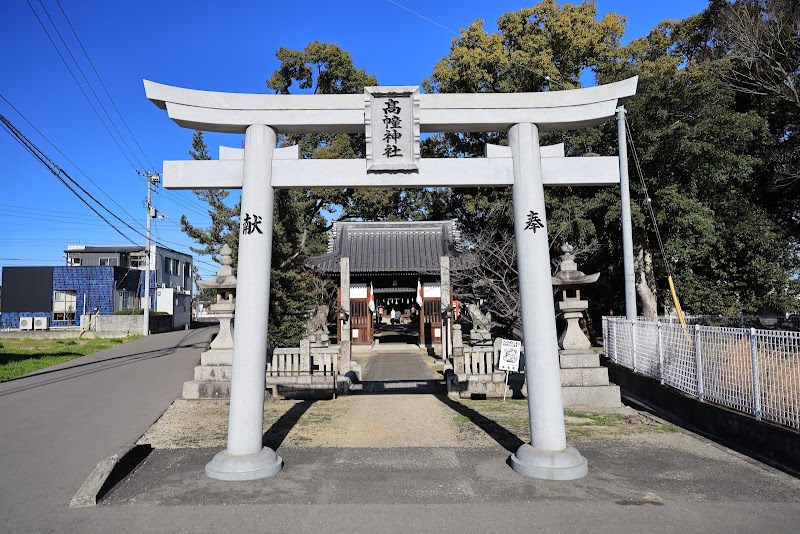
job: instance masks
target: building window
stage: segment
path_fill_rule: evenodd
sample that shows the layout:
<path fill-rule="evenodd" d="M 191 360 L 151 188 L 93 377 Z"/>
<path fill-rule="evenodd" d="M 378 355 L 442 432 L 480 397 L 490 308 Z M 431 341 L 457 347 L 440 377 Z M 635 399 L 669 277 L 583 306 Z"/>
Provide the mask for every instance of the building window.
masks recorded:
<path fill-rule="evenodd" d="M 60 290 L 53 293 L 53 321 L 75 321 L 75 315 L 77 295 L 76 291 L 64 290 Z"/>
<path fill-rule="evenodd" d="M 99 265 L 102 266 L 118 266 L 118 258 L 116 257 L 100 257 L 99 260 Z"/>
<path fill-rule="evenodd" d="M 137 293 L 132 291 L 120 291 L 120 302 L 119 309 L 124 310 L 131 309 L 135 309 L 139 307 L 139 301 Z"/>
<path fill-rule="evenodd" d="M 130 268 L 142 270 L 146 268 L 146 255 L 131 255 L 130 260 Z"/>
<path fill-rule="evenodd" d="M 169 274 L 171 274 L 171 260 L 168 258 L 164 258 L 164 273 L 168 275 Z"/>
<path fill-rule="evenodd" d="M 71 266 L 80 266 L 81 264 L 81 258 L 80 256 L 76 256 L 68 255 L 68 265 Z"/>
<path fill-rule="evenodd" d="M 177 259 L 173 259 L 172 262 L 172 274 L 176 275 L 176 276 L 180 275 L 180 261 Z"/>

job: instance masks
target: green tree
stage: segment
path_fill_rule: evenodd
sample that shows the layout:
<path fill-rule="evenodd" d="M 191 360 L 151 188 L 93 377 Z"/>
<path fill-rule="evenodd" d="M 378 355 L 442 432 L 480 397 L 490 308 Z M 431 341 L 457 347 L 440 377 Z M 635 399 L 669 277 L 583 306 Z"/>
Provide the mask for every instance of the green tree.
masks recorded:
<path fill-rule="evenodd" d="M 713 35 L 714 53 L 718 59 L 713 66 L 713 72 L 737 94 L 740 105 L 756 111 L 769 122 L 770 141 L 762 146 L 762 165 L 759 171 L 764 201 L 770 203 L 770 211 L 780 216 L 794 236 L 800 234 L 800 112 L 800 3 L 788 0 L 739 0 L 732 3 L 717 1 L 709 10 L 717 22 Z"/>
<path fill-rule="evenodd" d="M 478 20 L 453 41 L 449 56 L 438 63 L 425 85 L 428 91 L 459 92 L 531 91 L 577 87 L 580 74 L 592 69 L 601 84 L 639 75 L 639 91 L 628 105 L 628 116 L 650 195 L 645 195 L 631 160 L 634 236 L 640 294 L 654 293 L 666 301 L 666 265 L 675 273 L 680 295 L 688 311 L 695 313 L 755 312 L 767 307 L 785 310 L 796 300 L 797 247 L 787 220 L 798 213 L 783 199 L 770 198 L 765 162 L 778 158 L 769 154 L 774 141 L 764 113 L 711 74 L 721 55 L 713 43 L 718 26 L 719 1 L 697 17 L 661 23 L 646 37 L 621 47 L 622 17 L 610 14 L 597 22 L 594 2 L 562 7 L 549 0 L 500 18 L 496 35 L 485 32 Z M 549 229 L 582 250 L 597 251 L 583 258 L 584 272 L 599 271 L 604 275 L 592 291 L 594 304 L 604 313 L 619 313 L 624 310 L 619 188 L 566 188 L 546 190 Z M 466 233 L 509 231 L 513 227 L 507 190 L 440 190 L 429 206 L 444 217 L 454 216 L 464 223 Z M 616 125 L 613 121 L 593 130 L 542 135 L 542 143 L 565 142 L 567 155 L 616 154 Z M 428 156 L 479 156 L 486 142 L 504 142 L 504 133 L 476 135 L 448 134 L 429 139 L 424 147 Z M 666 249 L 663 258 L 647 214 L 651 206 Z M 781 150 L 781 159 L 793 157 Z"/>
<path fill-rule="evenodd" d="M 194 253 L 205 255 L 210 255 L 214 261 L 218 261 L 217 254 L 225 243 L 233 250 L 234 267 L 238 257 L 238 239 L 240 203 L 230 206 L 225 202 L 231 193 L 225 189 L 203 189 L 195 191 L 195 195 L 202 201 L 208 204 L 208 212 L 211 222 L 208 228 L 202 228 L 191 224 L 186 215 L 182 215 L 180 222 L 183 231 L 191 238 L 201 246 L 190 248 Z M 194 132 L 192 139 L 192 149 L 188 153 L 194 160 L 210 160 L 207 146 L 204 140 L 203 132 L 198 130 Z"/>
<path fill-rule="evenodd" d="M 624 28 L 624 17 L 611 13 L 598 20 L 594 2 L 559 5 L 553 0 L 545 0 L 531 7 L 503 15 L 497 20 L 498 34 L 483 30 L 483 21 L 477 20 L 452 41 L 449 54 L 436 64 L 430 77 L 422 83 L 427 92 L 459 93 L 482 92 L 534 92 L 578 88 L 582 74 L 616 53 Z M 426 212 L 436 218 L 456 218 L 476 253 L 503 256 L 502 265 L 512 265 L 514 251 L 502 246 L 491 246 L 513 236 L 513 215 L 510 190 L 497 188 L 463 188 L 459 189 L 438 189 L 428 193 Z M 549 231 L 552 245 L 568 239 L 585 254 L 598 247 L 590 214 L 601 211 L 603 204 L 592 197 L 588 199 L 561 192 L 547 190 Z M 448 133 L 431 137 L 423 143 L 423 157 L 481 157 L 487 143 L 507 144 L 506 132 L 485 133 Z M 487 301 L 510 285 L 513 293 L 517 287 L 516 268 L 502 268 L 503 276 L 494 276 L 486 262 L 476 261 L 480 272 L 459 274 L 460 279 L 469 286 L 469 291 Z M 568 155 L 580 155 L 593 150 L 600 140 L 599 130 L 542 134 L 542 144 L 565 142 Z M 505 299 L 503 305 L 489 305 L 495 319 L 506 332 L 513 333 L 519 327 L 518 304 L 514 299 Z"/>
<path fill-rule="evenodd" d="M 708 24 L 715 24 L 712 10 L 685 20 L 663 22 L 648 35 L 621 49 L 619 57 L 597 67 L 601 84 L 639 74 L 639 94 L 628 104 L 630 122 L 649 189 L 650 200 L 638 184 L 633 184 L 636 245 L 647 254 L 654 254 L 656 239 L 645 216 L 648 204 L 654 208 L 657 224 L 662 233 L 666 257 L 655 263 L 660 293 L 665 297 L 665 264 L 673 269 L 684 306 L 692 313 L 754 313 L 767 308 L 786 310 L 795 296 L 791 290 L 791 277 L 797 266 L 791 238 L 766 203 L 758 171 L 763 162 L 764 146 L 769 144 L 768 123 L 757 110 L 741 105 L 735 92 L 710 74 L 717 59 L 708 37 Z M 609 202 L 605 228 L 617 229 L 617 200 Z M 613 129 L 604 130 L 608 145 L 613 147 Z M 603 240 L 614 246 L 610 234 Z"/>
<path fill-rule="evenodd" d="M 531 92 L 566 89 L 579 87 L 581 74 L 615 52 L 624 30 L 624 18 L 615 14 L 608 14 L 598 21 L 594 2 L 558 5 L 554 0 L 544 0 L 534 6 L 503 15 L 497 21 L 499 33 L 489 33 L 483 29 L 483 20 L 477 20 L 468 27 L 452 42 L 449 55 L 435 65 L 431 76 L 422 83 L 427 92 L 459 93 L 482 92 Z M 511 224 L 510 191 L 502 189 L 469 188 L 465 189 L 436 191 L 429 203 L 434 214 L 457 217 L 466 232 L 475 232 L 496 224 L 507 227 Z M 507 144 L 505 132 L 478 133 L 448 133 L 430 138 L 423 144 L 423 155 L 427 157 L 479 157 L 483 155 L 486 143 Z M 543 142 L 550 143 L 571 140 L 568 149 L 574 152 L 589 152 L 597 133 L 582 131 L 577 133 L 543 135 Z M 493 209 L 499 202 L 507 209 Z"/>
<path fill-rule="evenodd" d="M 304 332 L 304 318 L 308 310 L 321 299 L 325 298 L 324 289 L 319 283 L 317 274 L 305 267 L 307 255 L 324 252 L 325 221 L 318 212 L 310 208 L 306 198 L 297 192 L 289 190 L 277 190 L 275 197 L 275 206 L 273 224 L 273 245 L 271 279 L 269 329 L 270 346 L 292 346 L 298 343 Z M 195 191 L 198 198 L 209 204 L 210 227 L 204 228 L 192 225 L 185 215 L 180 219 L 184 232 L 202 246 L 191 249 L 196 253 L 216 255 L 223 244 L 228 244 L 232 248 L 235 269 L 238 260 L 240 201 L 232 206 L 225 203 L 229 196 L 229 191 L 217 189 Z M 200 160 L 209 160 L 208 150 L 203 138 L 203 132 L 198 131 L 193 135 L 191 157 Z"/>

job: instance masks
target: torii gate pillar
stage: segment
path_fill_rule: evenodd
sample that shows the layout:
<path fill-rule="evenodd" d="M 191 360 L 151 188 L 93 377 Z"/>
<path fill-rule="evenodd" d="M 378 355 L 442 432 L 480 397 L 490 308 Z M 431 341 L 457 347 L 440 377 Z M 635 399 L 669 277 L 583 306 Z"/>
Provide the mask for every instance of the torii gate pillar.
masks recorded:
<path fill-rule="evenodd" d="M 271 448 L 262 446 L 263 409 L 265 397 L 265 374 L 268 339 L 267 325 L 269 305 L 274 199 L 274 190 L 271 184 L 273 155 L 276 145 L 276 132 L 265 125 L 251 125 L 246 130 L 244 158 L 237 275 L 240 281 L 245 281 L 246 289 L 237 293 L 236 335 L 234 339 L 227 449 L 220 452 L 206 465 L 205 472 L 209 477 L 224 480 L 252 480 L 274 475 L 282 469 L 283 461 Z"/>
<path fill-rule="evenodd" d="M 557 337 L 552 290 L 539 137 L 537 125 L 530 123 L 520 123 L 511 127 L 508 132 L 513 161 L 514 182 L 512 190 L 515 231 L 525 363 L 531 443 L 522 445 L 511 457 L 512 469 L 524 475 L 542 479 L 569 480 L 584 477 L 588 471 L 587 461 L 574 447 L 567 446 L 562 397 Z"/>

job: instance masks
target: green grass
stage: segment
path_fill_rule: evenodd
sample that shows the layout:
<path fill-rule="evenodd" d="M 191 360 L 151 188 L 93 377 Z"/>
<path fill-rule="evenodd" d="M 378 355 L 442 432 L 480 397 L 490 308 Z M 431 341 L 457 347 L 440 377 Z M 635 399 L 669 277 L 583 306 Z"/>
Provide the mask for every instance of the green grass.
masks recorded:
<path fill-rule="evenodd" d="M 565 423 L 568 439 L 574 438 L 627 435 L 632 434 L 659 432 L 665 433 L 680 432 L 679 428 L 669 425 L 658 423 L 641 415 L 633 415 L 599 412 L 587 412 L 572 410 L 565 410 Z M 487 400 L 476 400 L 458 399 L 458 403 L 479 415 L 492 421 L 497 425 L 488 425 L 483 429 L 491 435 L 494 431 L 498 439 L 507 439 L 506 431 L 525 441 L 529 439 L 529 420 L 526 400 L 509 400 L 505 403 L 495 399 Z M 472 416 L 462 414 L 454 414 L 456 424 L 474 426 Z"/>
<path fill-rule="evenodd" d="M 69 361 L 79 357 L 110 348 L 123 342 L 121 338 L 101 339 L 72 339 L 3 339 L 0 343 L 0 382 L 10 380 L 51 366 Z M 131 336 L 135 339 L 142 336 Z"/>

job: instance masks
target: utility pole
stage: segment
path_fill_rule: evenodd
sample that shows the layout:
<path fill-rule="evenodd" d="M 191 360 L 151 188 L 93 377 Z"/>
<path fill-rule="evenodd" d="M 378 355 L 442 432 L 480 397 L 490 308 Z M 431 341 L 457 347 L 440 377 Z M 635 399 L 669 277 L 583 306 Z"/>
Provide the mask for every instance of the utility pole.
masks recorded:
<path fill-rule="evenodd" d="M 160 176 L 156 173 L 146 172 L 147 184 L 147 212 L 146 235 L 146 250 L 145 287 L 143 313 L 143 336 L 149 335 L 150 295 L 150 284 L 151 258 L 150 254 L 151 250 L 151 221 L 156 215 L 156 208 L 151 204 L 152 196 L 152 185 L 160 182 Z"/>

